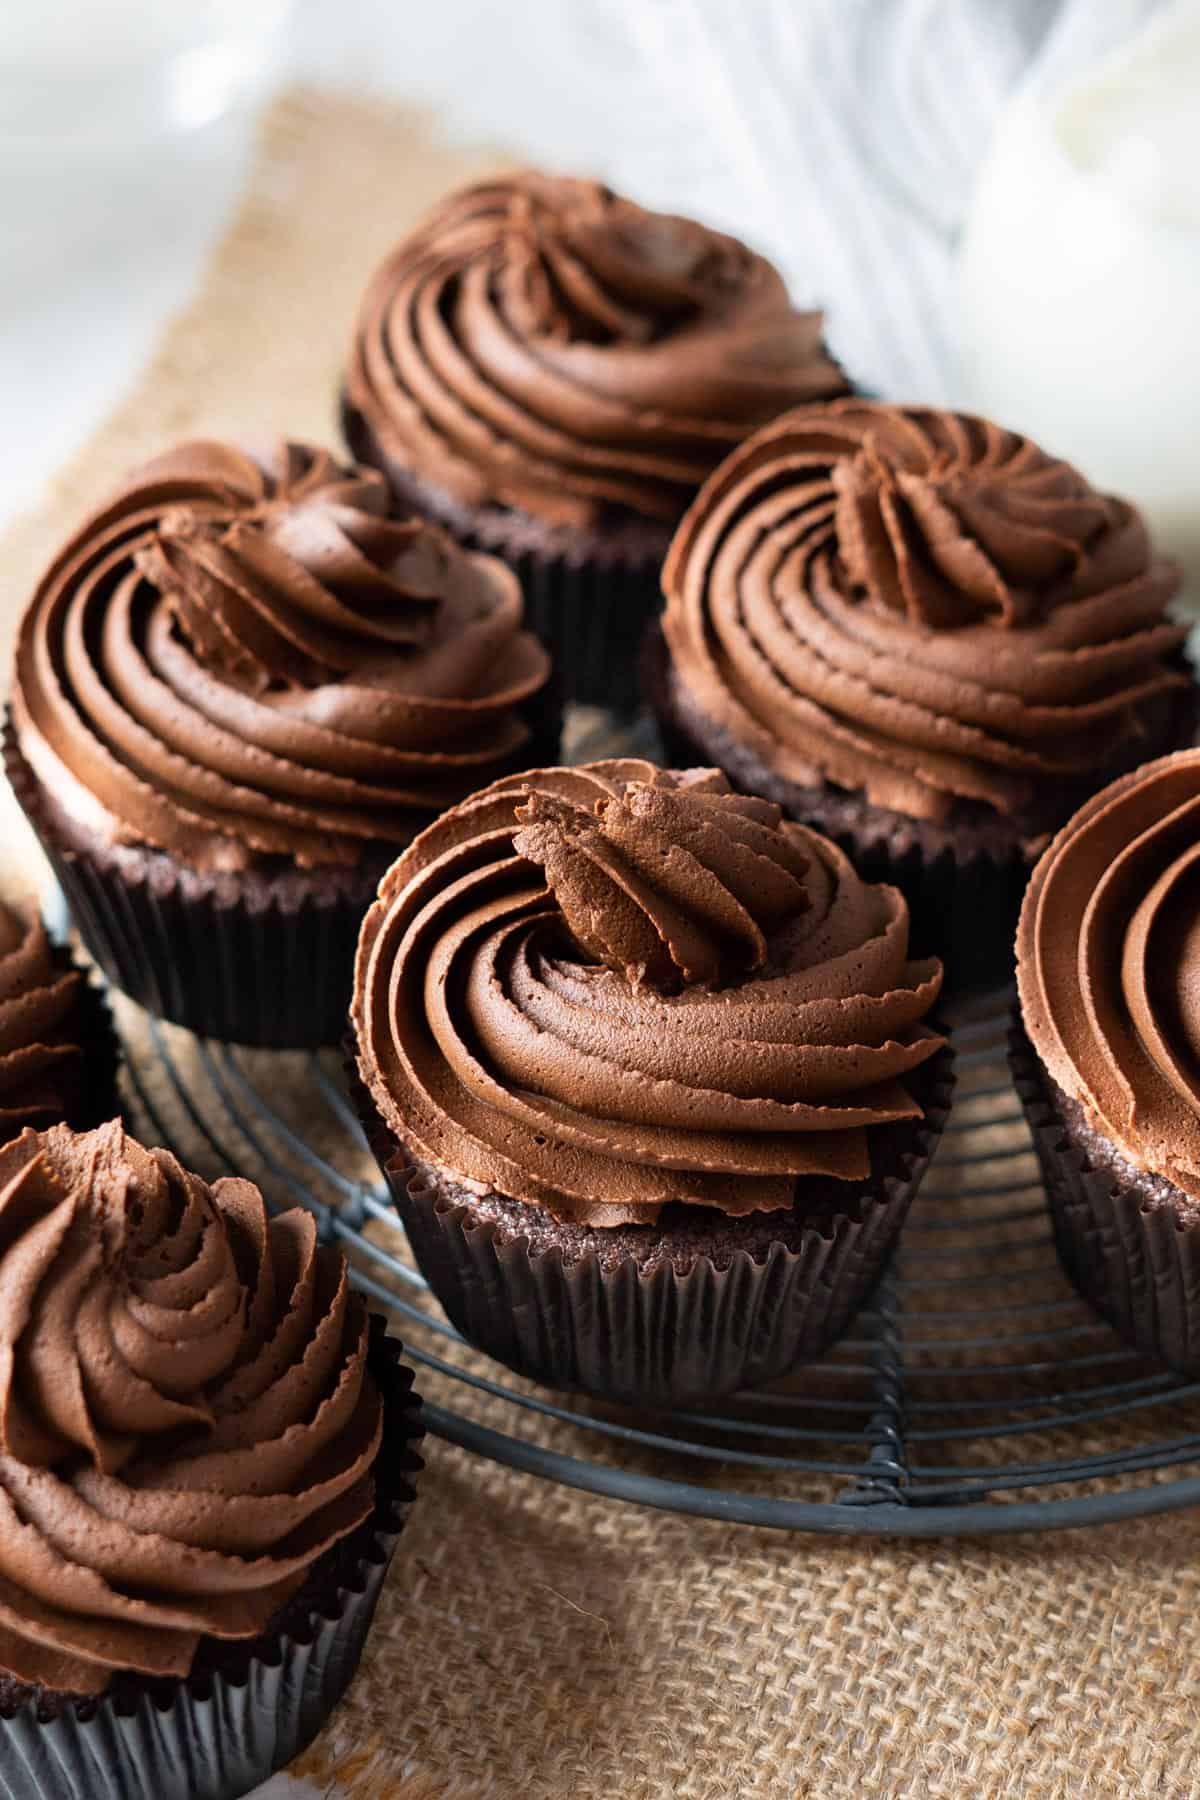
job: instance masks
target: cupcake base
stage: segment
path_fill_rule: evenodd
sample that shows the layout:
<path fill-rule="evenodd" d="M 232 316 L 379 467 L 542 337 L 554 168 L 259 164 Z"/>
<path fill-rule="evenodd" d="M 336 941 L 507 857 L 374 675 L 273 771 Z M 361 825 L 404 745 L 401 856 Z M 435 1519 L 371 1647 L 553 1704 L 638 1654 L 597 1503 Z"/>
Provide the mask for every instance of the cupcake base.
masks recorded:
<path fill-rule="evenodd" d="M 661 628 L 656 624 L 649 629 L 641 653 L 643 686 L 660 728 L 669 762 L 714 764 L 737 788 L 777 802 L 787 814 L 832 838 L 848 853 L 866 880 L 898 885 L 910 904 L 912 954 L 942 957 L 947 991 L 979 990 L 1008 984 L 1013 978 L 1015 933 L 1023 895 L 1041 843 L 1094 791 L 1142 760 L 1189 744 L 1195 735 L 1200 699 L 1195 685 L 1167 696 L 1144 722 L 1144 733 L 1127 755 L 1077 784 L 1061 783 L 1055 792 L 1055 816 L 1041 821 L 1012 820 L 982 806 L 963 803 L 949 822 L 922 820 L 870 803 L 864 796 L 823 782 L 804 787 L 781 776 L 698 709 L 675 672 Z"/>
<path fill-rule="evenodd" d="M 373 846 L 354 868 L 257 867 L 235 874 L 198 872 L 158 849 L 105 843 L 62 814 L 20 751 L 10 714 L 4 726 L 4 763 L 10 783 L 54 871 L 84 945 L 112 984 L 156 1016 L 206 1037 L 260 1048 L 312 1049 L 339 1044 L 345 1032 L 359 928 L 383 875 L 405 845 Z M 540 761 L 555 760 L 561 711 L 558 700 L 539 700 L 528 754 Z M 432 815 L 414 818 L 412 836 L 430 822 Z"/>
<path fill-rule="evenodd" d="M 732 1219 L 695 1206 L 669 1205 L 656 1225 L 602 1230 L 556 1220 L 547 1211 L 495 1193 L 476 1194 L 448 1173 L 412 1157 L 384 1126 L 356 1075 L 353 1082 L 361 1116 L 422 1272 L 452 1322 L 467 1340 L 513 1370 L 554 1387 L 581 1390 L 607 1400 L 664 1406 L 695 1403 L 770 1380 L 820 1354 L 840 1336 L 870 1293 L 886 1264 L 945 1121 L 952 1089 L 951 1054 L 947 1048 L 909 1081 L 926 1117 L 871 1132 L 872 1175 L 863 1183 L 845 1184 L 818 1178 L 799 1182 L 795 1208 Z"/>
<path fill-rule="evenodd" d="M 549 650 L 566 699 L 621 712 L 633 712 L 638 705 L 637 658 L 644 631 L 661 607 L 660 571 L 672 534 L 672 525 L 629 514 L 602 526 L 573 528 L 551 525 L 531 515 L 501 506 L 470 508 L 436 485 L 421 480 L 386 454 L 361 414 L 342 399 L 343 434 L 355 460 L 381 470 L 399 503 L 438 521 L 464 546 L 501 557 L 519 575 L 526 603 L 526 622 Z"/>
<path fill-rule="evenodd" d="M 375 1468 L 377 1496 L 373 1517 L 316 1563 L 307 1581 L 262 1635 L 245 1643 L 202 1642 L 191 1675 L 175 1682 L 118 1675 L 103 1697 L 85 1699 L 0 1678 L 0 1800 L 237 1800 L 299 1754 L 316 1735 L 355 1672 L 421 1462 L 414 1447 L 421 1435 L 419 1408 L 397 1341 L 384 1337 L 384 1320 L 373 1316 L 370 1367 L 384 1401 L 384 1437 Z"/>
<path fill-rule="evenodd" d="M 1132 1345 L 1187 1376 L 1200 1376 L 1200 1203 L 1172 1183 L 1130 1162 L 1110 1141 L 1088 1124 L 1080 1105 L 1057 1087 L 1045 1070 L 1018 1019 L 1010 1036 L 1010 1064 L 1030 1127 L 1044 1183 L 1058 1254 L 1065 1272 L 1086 1301 Z"/>

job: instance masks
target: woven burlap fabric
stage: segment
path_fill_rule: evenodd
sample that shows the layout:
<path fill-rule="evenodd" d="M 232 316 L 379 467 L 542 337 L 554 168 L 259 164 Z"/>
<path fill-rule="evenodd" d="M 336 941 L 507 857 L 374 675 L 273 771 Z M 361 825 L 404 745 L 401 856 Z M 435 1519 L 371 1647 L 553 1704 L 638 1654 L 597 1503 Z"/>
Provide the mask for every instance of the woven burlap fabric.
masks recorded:
<path fill-rule="evenodd" d="M 1200 1794 L 1200 1517 L 1190 1514 L 1055 1536 L 910 1545 L 776 1534 L 633 1509 L 532 1480 L 430 1439 L 419 1504 L 401 1542 L 365 1664 L 351 1694 L 303 1765 L 307 1775 L 362 1800 L 475 1795 L 559 1797 L 825 1797 L 1124 1796 Z M 292 94 L 269 117 L 249 193 L 201 286 L 118 411 L 4 543 L 6 637 L 23 592 L 65 526 L 132 462 L 182 432 L 335 434 L 335 383 L 357 292 L 375 257 L 440 189 L 494 160 L 438 146 L 427 122 L 341 100 Z M 5 884 L 38 878 L 34 855 L 17 822 L 4 814 Z M 183 1142 L 188 1119 L 164 1076 L 153 1096 Z M 170 1034 L 185 1081 L 205 1081 L 185 1040 Z M 122 1020 L 135 1041 L 145 1029 L 127 1007 Z M 248 1173 L 260 1168 L 251 1145 L 239 1147 Z M 286 1090 L 288 1059 L 278 1060 L 273 1083 Z M 212 1160 L 197 1139 L 196 1165 Z"/>

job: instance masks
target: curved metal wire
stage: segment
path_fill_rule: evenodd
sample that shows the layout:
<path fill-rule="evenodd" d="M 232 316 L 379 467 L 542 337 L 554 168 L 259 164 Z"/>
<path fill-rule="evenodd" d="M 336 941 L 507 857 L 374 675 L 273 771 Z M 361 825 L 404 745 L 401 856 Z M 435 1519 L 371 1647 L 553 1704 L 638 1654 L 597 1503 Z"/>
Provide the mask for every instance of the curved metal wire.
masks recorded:
<path fill-rule="evenodd" d="M 435 1386 L 425 1408 L 429 1430 L 471 1451 L 540 1477 L 619 1499 L 709 1517 L 799 1530 L 927 1536 L 1099 1523 L 1200 1501 L 1200 1386 L 1139 1360 L 1070 1291 L 1058 1270 L 1038 1175 L 1015 1095 L 1002 1074 L 1002 1011 L 993 1006 L 955 1027 L 961 1090 L 939 1155 L 912 1212 L 894 1267 L 847 1337 L 819 1365 L 764 1393 L 739 1396 L 707 1409 L 634 1416 L 539 1391 L 474 1353 L 428 1300 L 422 1276 L 389 1246 L 379 1226 L 400 1229 L 383 1187 L 360 1180 L 362 1133 L 335 1076 L 317 1056 L 294 1060 L 326 1145 L 333 1130 L 340 1148 L 331 1154 L 297 1130 L 294 1094 L 285 1118 L 269 1085 L 237 1050 L 200 1042 L 181 1068 L 175 1034 L 152 1022 L 142 1048 L 128 1043 L 128 1068 L 137 1103 L 156 1142 L 172 1143 L 171 1111 L 199 1135 L 221 1169 L 237 1171 L 243 1143 L 267 1172 L 275 1200 L 313 1209 L 325 1236 L 350 1252 L 356 1283 L 400 1318 L 410 1356 Z"/>

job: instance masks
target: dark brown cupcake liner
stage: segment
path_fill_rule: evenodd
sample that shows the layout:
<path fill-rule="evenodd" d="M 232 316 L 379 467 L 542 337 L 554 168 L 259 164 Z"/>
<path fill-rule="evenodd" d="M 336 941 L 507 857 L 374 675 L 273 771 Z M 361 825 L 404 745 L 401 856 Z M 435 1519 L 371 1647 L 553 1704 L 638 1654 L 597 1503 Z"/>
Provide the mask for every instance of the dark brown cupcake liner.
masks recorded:
<path fill-rule="evenodd" d="M 563 546 L 564 528 L 548 527 L 532 517 L 498 507 L 469 509 L 385 456 L 360 414 L 342 401 L 343 432 L 354 458 L 383 471 L 399 501 L 434 518 L 467 548 L 502 557 L 518 575 L 526 602 L 526 624 L 549 649 L 565 699 L 620 712 L 633 713 L 640 701 L 637 673 L 639 649 L 647 626 L 661 608 L 660 574 L 671 532 L 651 521 L 632 520 L 607 536 L 601 526 L 573 534 L 574 545 Z"/>
<path fill-rule="evenodd" d="M 378 1487 L 376 1510 L 356 1560 L 339 1562 L 337 1585 L 280 1629 L 242 1646 L 222 1645 L 184 1680 L 144 1682 L 120 1676 L 109 1693 L 98 1701 L 58 1701 L 51 1717 L 32 1700 L 0 1716 L 0 1800 L 235 1800 L 263 1782 L 307 1747 L 341 1697 L 355 1672 L 422 1461 L 414 1449 L 422 1434 L 411 1372 L 400 1363 L 400 1343 L 385 1336 L 383 1318 L 371 1317 L 370 1367 L 385 1401 L 384 1439 L 374 1470 Z"/>
<path fill-rule="evenodd" d="M 213 893 L 187 892 L 186 872 L 160 866 L 134 880 L 41 838 L 85 945 L 112 983 L 153 1014 L 202 1036 L 255 1047 L 285 1049 L 317 1048 L 336 1043 L 343 1030 L 349 1002 L 358 931 L 373 894 L 373 883 L 330 900 L 303 899 L 294 904 L 223 902 Z"/>
<path fill-rule="evenodd" d="M 1169 1200 L 1150 1203 L 1143 1185 L 1149 1177 L 1115 1152 L 1111 1166 L 1092 1166 L 1084 1150 L 1070 1137 L 1049 1078 L 1018 1017 L 1010 1033 L 1010 1066 L 1029 1124 L 1042 1176 L 1059 1259 L 1068 1277 L 1086 1301 L 1130 1344 L 1192 1378 L 1200 1375 L 1200 1227 L 1183 1222 Z M 1128 1180 L 1121 1180 L 1121 1164 L 1128 1168 Z"/>
<path fill-rule="evenodd" d="M 922 823 L 867 806 L 862 823 L 848 823 L 837 817 L 840 794 L 829 789 L 833 818 L 824 814 L 819 798 L 804 809 L 805 820 L 836 840 L 867 879 L 897 885 L 910 903 L 913 954 L 941 956 L 944 965 L 946 992 L 978 990 L 1010 985 L 1015 975 L 1015 940 L 1022 902 L 1037 857 L 1018 839 L 986 845 L 930 845 L 922 842 Z M 1190 744 L 1196 732 L 1200 688 L 1192 686 L 1177 697 L 1157 745 L 1144 753 L 1153 756 Z M 1096 776 L 1096 789 L 1125 770 L 1117 766 Z M 1066 810 L 1083 803 L 1091 789 L 1084 782 Z M 889 839 L 889 826 L 906 840 L 902 849 Z"/>
<path fill-rule="evenodd" d="M 698 1253 L 682 1273 L 668 1260 L 645 1269 L 629 1254 L 603 1258 L 589 1249 L 570 1259 L 558 1247 L 538 1248 L 514 1226 L 511 1230 L 477 1214 L 466 1191 L 443 1174 L 417 1162 L 387 1130 L 355 1072 L 350 1082 L 363 1124 L 422 1272 L 451 1322 L 466 1340 L 516 1372 L 555 1387 L 631 1404 L 686 1405 L 764 1383 L 821 1354 L 844 1332 L 883 1272 L 941 1132 L 953 1087 L 951 1052 L 945 1050 L 933 1065 L 925 1114 L 896 1170 L 852 1213 L 830 1214 L 801 1229 L 797 1249 L 772 1241 L 761 1255 L 738 1247 L 718 1263 Z"/>
<path fill-rule="evenodd" d="M 518 575 L 525 596 L 527 623 L 548 648 L 569 700 L 626 714 L 636 711 L 640 698 L 636 676 L 638 648 L 647 626 L 659 611 L 661 558 L 642 563 L 592 562 L 577 564 L 562 556 L 549 556 L 527 550 L 515 556 L 496 546 L 493 553 L 503 555 Z M 488 548 L 478 541 L 473 547 Z"/>
<path fill-rule="evenodd" d="M 60 971 L 80 973 L 83 977 L 74 1011 L 64 1023 L 63 1031 L 80 1049 L 79 1067 L 66 1070 L 63 1080 L 66 1123 L 75 1131 L 87 1131 L 117 1116 L 121 1109 L 117 1078 L 123 1054 L 106 996 L 65 945 L 53 945 L 52 952 L 55 965 Z"/>

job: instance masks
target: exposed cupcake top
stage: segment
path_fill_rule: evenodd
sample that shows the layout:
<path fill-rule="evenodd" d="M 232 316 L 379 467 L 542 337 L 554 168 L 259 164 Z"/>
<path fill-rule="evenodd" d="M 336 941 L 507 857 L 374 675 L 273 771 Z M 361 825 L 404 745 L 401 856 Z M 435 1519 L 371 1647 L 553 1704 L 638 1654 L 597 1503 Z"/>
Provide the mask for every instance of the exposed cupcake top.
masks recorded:
<path fill-rule="evenodd" d="M 1200 1199 L 1200 750 L 1163 757 L 1125 776 L 1091 799 L 1053 840 L 1034 870 L 1022 910 L 1017 942 L 1019 988 L 1024 1019 L 1032 1043 L 1058 1087 L 1081 1104 L 1090 1124 L 1117 1145 L 1129 1159 Z"/>
<path fill-rule="evenodd" d="M 78 1066 L 84 1050 L 78 1039 L 78 1006 L 84 977 L 61 957 L 57 961 L 41 921 L 33 905 L 19 910 L 0 901 L 0 1144 L 6 1143 L 27 1126 L 45 1126 L 64 1119 L 78 1078 Z"/>
<path fill-rule="evenodd" d="M 502 563 L 458 550 L 433 524 L 390 514 L 385 482 L 375 471 L 342 466 L 321 449 L 286 443 L 264 459 L 216 442 L 194 442 L 152 460 L 78 530 L 41 580 L 18 634 L 13 701 L 21 749 L 57 805 L 108 842 L 163 848 L 198 869 L 240 869 L 261 857 L 286 856 L 303 866 L 356 862 L 365 845 L 403 842 L 418 821 L 512 764 L 530 735 L 518 710 L 548 679 L 549 661 L 538 641 L 523 630 L 520 585 Z"/>
<path fill-rule="evenodd" d="M 654 1221 L 664 1204 L 678 1199 L 735 1214 L 791 1207 L 801 1175 L 859 1181 L 870 1172 L 867 1128 L 922 1113 L 904 1080 L 944 1042 L 924 1021 L 941 987 L 940 963 L 908 960 L 908 909 L 896 889 L 862 882 L 836 845 L 784 819 L 775 805 L 733 794 L 718 771 L 669 772 L 632 760 L 537 772 L 499 782 L 447 814 L 412 844 L 385 878 L 360 938 L 354 1009 L 361 1075 L 388 1127 L 420 1157 L 458 1176 L 596 1227 Z"/>
<path fill-rule="evenodd" d="M 20 1680 L 83 1695 L 102 1692 L 117 1669 L 173 1677 L 188 1673 L 201 1635 L 244 1639 L 258 1635 L 302 1582 L 312 1562 L 369 1516 L 375 1499 L 371 1471 L 380 1436 L 382 1407 L 366 1367 L 368 1320 L 339 1254 L 317 1246 L 315 1220 L 302 1210 L 269 1219 L 257 1187 L 233 1178 L 209 1186 L 162 1150 L 146 1151 L 114 1124 L 80 1136 L 59 1125 L 42 1134 L 26 1132 L 0 1155 L 0 1668 Z"/>
<path fill-rule="evenodd" d="M 1075 470 L 1017 434 L 960 413 L 845 400 L 792 412 L 764 428 L 713 475 L 682 522 L 664 568 L 665 631 L 675 669 L 699 710 L 782 777 L 805 786 L 826 780 L 914 818 L 944 820 L 958 802 L 975 802 L 1032 824 L 1063 782 L 1085 776 L 1137 743 L 1144 704 L 1187 679 L 1172 660 L 1187 633 L 1164 616 L 1178 581 L 1173 566 L 1154 555 L 1139 513 L 1124 501 L 1094 491 Z"/>
<path fill-rule="evenodd" d="M 823 348 L 821 314 L 793 310 L 778 271 L 739 242 L 690 220 L 647 211 L 595 182 L 525 172 L 467 188 L 449 198 L 381 264 L 363 298 L 347 376 L 347 401 L 362 417 L 383 456 L 473 506 L 501 502 L 555 523 L 592 524 L 613 509 L 672 522 L 728 449 L 786 406 L 846 391 L 845 377 Z"/>

